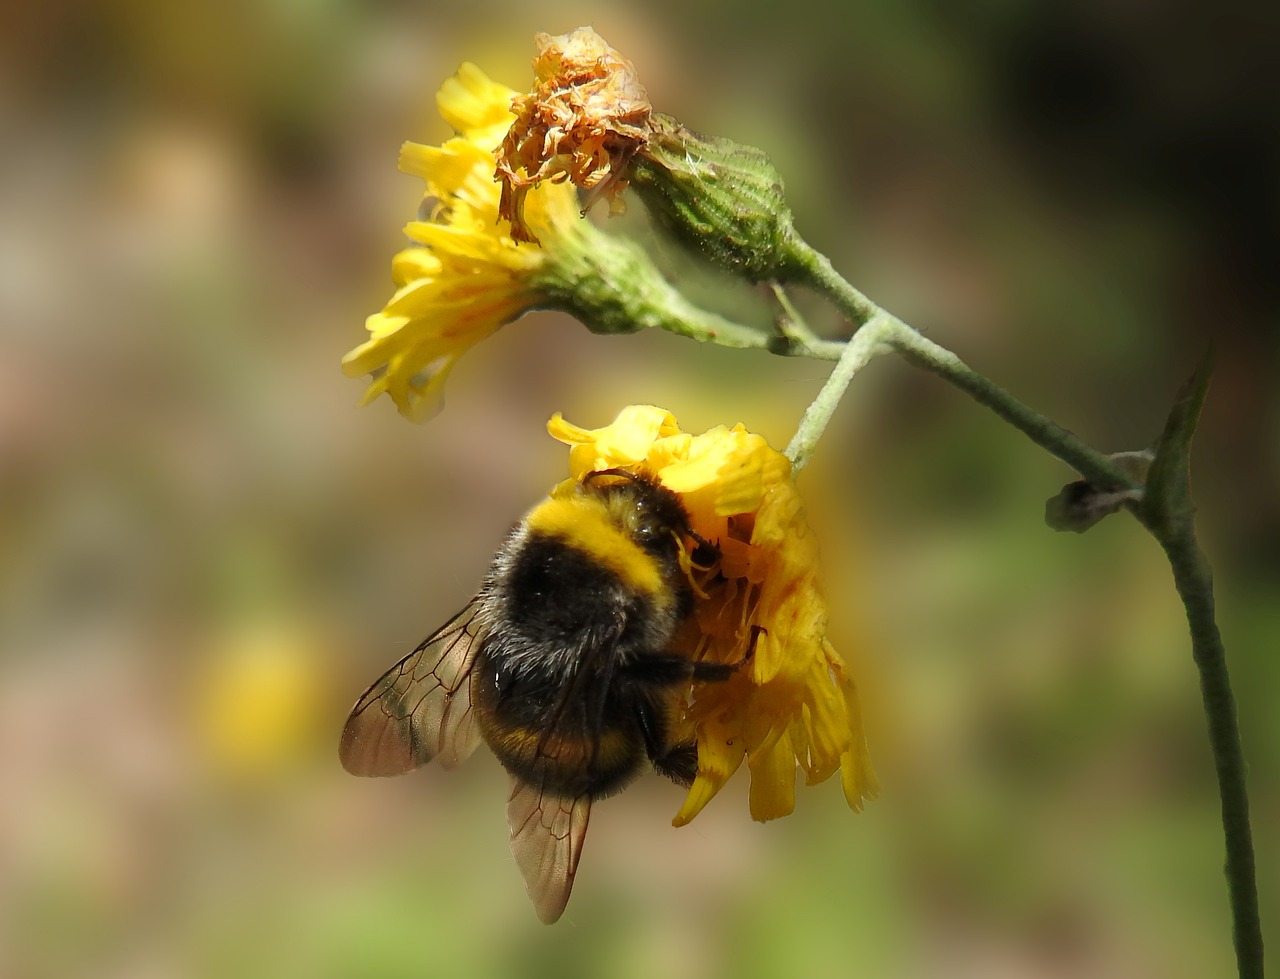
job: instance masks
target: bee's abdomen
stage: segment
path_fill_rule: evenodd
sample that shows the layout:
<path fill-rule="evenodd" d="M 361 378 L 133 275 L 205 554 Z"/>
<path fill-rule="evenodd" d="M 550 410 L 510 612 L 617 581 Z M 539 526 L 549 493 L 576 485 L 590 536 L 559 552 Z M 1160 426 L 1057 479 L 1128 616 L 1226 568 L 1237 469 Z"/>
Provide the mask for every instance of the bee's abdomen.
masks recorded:
<path fill-rule="evenodd" d="M 641 769 L 645 756 L 642 738 L 625 726 L 607 727 L 595 737 L 534 728 L 515 728 L 503 731 L 491 731 L 487 740 L 498 759 L 510 773 L 526 781 L 571 797 L 585 793 L 598 797 L 610 794 L 624 785 Z"/>

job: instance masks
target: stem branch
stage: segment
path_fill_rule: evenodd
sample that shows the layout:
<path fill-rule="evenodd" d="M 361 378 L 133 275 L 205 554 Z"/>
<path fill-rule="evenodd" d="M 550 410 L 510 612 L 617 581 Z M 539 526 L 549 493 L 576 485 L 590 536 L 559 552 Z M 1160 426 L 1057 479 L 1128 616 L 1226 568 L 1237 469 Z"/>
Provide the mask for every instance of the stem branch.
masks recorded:
<path fill-rule="evenodd" d="M 892 347 L 883 342 L 886 336 L 893 328 L 894 322 L 886 313 L 864 325 L 845 345 L 842 355 L 816 398 L 808 407 L 785 453 L 792 463 L 793 473 L 797 473 L 805 467 L 814 449 L 854 375 L 874 357 L 891 351 Z"/>
<path fill-rule="evenodd" d="M 1070 432 L 1031 409 L 1008 392 L 968 366 L 949 350 L 933 342 L 898 320 L 891 342 L 908 362 L 937 374 L 1003 418 L 1057 458 L 1065 462 L 1093 484 L 1110 489 L 1140 489 L 1142 485 L 1104 454 L 1089 446 Z"/>
<path fill-rule="evenodd" d="M 1106 456 L 1022 403 L 1011 394 L 965 364 L 954 353 L 929 340 L 913 328 L 881 308 L 836 272 L 827 258 L 799 239 L 792 243 L 796 264 L 805 280 L 829 297 L 848 318 L 863 328 L 873 320 L 886 319 L 890 321 L 886 331 L 888 342 L 911 363 L 937 374 L 993 411 L 1089 480 L 1103 487 L 1115 489 L 1139 489 L 1140 485 Z"/>

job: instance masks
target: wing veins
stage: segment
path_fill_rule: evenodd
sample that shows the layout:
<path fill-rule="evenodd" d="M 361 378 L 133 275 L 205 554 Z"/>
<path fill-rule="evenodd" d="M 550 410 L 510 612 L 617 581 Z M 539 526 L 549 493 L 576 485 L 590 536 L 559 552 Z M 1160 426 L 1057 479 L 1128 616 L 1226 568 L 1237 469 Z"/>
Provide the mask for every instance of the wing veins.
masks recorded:
<path fill-rule="evenodd" d="M 358 775 L 387 775 L 404 773 L 438 756 L 447 768 L 457 764 L 472 751 L 480 738 L 474 724 L 468 683 L 483 630 L 478 599 L 474 599 L 456 616 L 420 644 L 375 682 L 358 701 L 347 720 L 340 745 L 340 756 L 346 769 Z M 376 702 L 378 712 L 368 711 Z"/>

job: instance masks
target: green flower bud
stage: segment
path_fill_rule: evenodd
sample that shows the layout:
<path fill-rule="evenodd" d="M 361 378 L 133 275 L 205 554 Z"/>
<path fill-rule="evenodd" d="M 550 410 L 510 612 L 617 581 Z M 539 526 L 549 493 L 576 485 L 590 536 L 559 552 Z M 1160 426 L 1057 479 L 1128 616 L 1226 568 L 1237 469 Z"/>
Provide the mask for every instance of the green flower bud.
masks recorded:
<path fill-rule="evenodd" d="M 712 263 L 756 281 L 769 280 L 783 281 L 798 277 L 804 267 L 796 247 L 800 244 L 784 194 L 782 177 L 762 150 L 726 139 L 695 134 L 667 116 L 654 115 L 649 141 L 633 158 L 628 175 L 631 186 L 657 220 L 677 238 L 707 257 Z"/>

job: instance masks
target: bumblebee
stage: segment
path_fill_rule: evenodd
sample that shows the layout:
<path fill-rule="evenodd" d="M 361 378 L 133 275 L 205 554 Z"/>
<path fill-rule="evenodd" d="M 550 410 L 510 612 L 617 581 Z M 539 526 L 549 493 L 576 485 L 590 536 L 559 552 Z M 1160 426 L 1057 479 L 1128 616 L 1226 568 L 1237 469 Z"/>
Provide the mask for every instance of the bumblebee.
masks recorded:
<path fill-rule="evenodd" d="M 689 539 L 695 543 L 694 557 L 716 556 L 714 547 L 695 534 L 679 497 L 650 478 L 621 470 L 592 471 L 566 494 L 555 494 L 529 511 L 500 548 L 477 596 L 458 614 L 373 684 L 354 706 L 342 734 L 339 757 L 349 773 L 366 776 L 398 775 L 437 759 L 446 769 L 462 763 L 483 740 L 511 775 L 508 811 L 511 848 L 539 917 L 548 924 L 560 918 L 571 892 L 593 802 L 619 791 L 648 765 L 680 785 L 690 785 L 696 770 L 696 745 L 673 734 L 692 681 L 725 681 L 741 664 L 695 662 L 668 649 L 678 628 L 693 607 L 693 590 L 679 558 Z"/>

